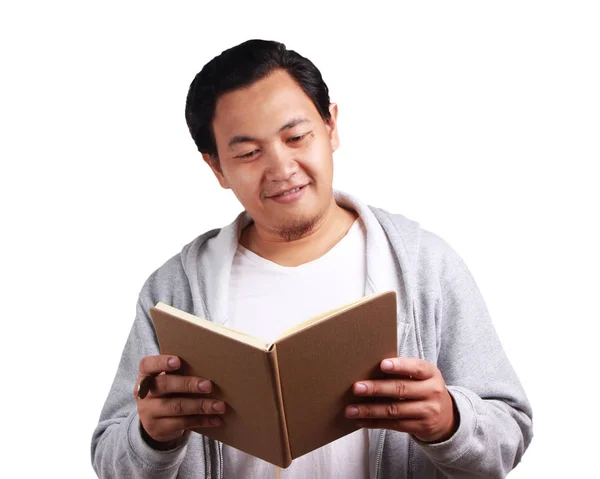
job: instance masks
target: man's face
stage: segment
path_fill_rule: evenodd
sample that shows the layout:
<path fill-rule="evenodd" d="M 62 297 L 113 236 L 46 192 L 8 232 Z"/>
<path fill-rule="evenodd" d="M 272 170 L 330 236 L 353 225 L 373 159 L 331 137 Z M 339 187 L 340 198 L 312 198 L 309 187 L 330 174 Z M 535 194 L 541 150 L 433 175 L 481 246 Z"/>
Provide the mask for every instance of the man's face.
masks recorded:
<path fill-rule="evenodd" d="M 289 240 L 301 236 L 312 229 L 332 202 L 333 154 L 339 143 L 336 126 L 337 108 L 336 104 L 330 104 L 331 120 L 326 124 L 310 99 L 287 72 L 278 69 L 270 75 L 246 88 L 233 91 L 220 97 L 217 103 L 213 126 L 219 159 L 218 165 L 203 153 L 204 159 L 210 164 L 222 187 L 231 189 L 258 226 L 277 234 Z M 295 193 L 279 195 L 297 187 L 302 188 Z"/>

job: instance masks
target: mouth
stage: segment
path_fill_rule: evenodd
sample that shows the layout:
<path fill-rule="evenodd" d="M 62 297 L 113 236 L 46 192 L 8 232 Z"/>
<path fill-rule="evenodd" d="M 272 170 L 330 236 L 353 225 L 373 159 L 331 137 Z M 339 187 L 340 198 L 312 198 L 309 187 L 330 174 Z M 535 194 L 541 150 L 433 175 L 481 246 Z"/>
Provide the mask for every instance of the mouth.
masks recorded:
<path fill-rule="evenodd" d="M 267 196 L 267 198 L 276 198 L 285 197 L 285 196 L 294 194 L 300 191 L 306 187 L 308 185 L 301 185 L 303 186 L 298 186 L 278 193 L 276 194 Z"/>
<path fill-rule="evenodd" d="M 300 186 L 297 186 L 293 188 L 282 191 L 277 194 L 273 195 L 267 197 L 267 199 L 279 204 L 286 205 L 293 205 L 303 197 L 305 193 L 307 186 L 311 183 Z"/>

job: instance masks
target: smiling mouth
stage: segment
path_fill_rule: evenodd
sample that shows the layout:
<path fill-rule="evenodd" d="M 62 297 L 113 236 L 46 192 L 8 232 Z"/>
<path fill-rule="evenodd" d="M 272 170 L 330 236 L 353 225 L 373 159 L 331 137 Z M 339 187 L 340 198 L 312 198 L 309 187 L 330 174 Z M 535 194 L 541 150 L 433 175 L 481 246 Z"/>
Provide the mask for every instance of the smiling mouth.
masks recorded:
<path fill-rule="evenodd" d="M 308 185 L 304 185 L 285 191 L 282 193 L 275 195 L 269 196 L 266 198 L 273 198 L 286 196 L 297 192 L 304 188 L 304 187 Z"/>

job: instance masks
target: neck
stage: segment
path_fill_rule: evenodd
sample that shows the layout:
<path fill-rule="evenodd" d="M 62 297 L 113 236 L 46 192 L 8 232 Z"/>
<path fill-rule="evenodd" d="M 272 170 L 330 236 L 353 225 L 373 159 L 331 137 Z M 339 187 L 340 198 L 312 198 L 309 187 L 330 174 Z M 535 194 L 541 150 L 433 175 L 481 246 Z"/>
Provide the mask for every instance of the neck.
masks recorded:
<path fill-rule="evenodd" d="M 262 257 L 283 266 L 297 266 L 315 260 L 323 255 L 332 248 L 343 238 L 358 216 L 354 211 L 347 210 L 339 206 L 332 197 L 332 202 L 321 218 L 309 232 L 299 238 L 291 240 L 286 240 L 276 233 L 263 228 L 255 223 L 249 225 L 243 230 L 239 241 L 241 245 Z"/>

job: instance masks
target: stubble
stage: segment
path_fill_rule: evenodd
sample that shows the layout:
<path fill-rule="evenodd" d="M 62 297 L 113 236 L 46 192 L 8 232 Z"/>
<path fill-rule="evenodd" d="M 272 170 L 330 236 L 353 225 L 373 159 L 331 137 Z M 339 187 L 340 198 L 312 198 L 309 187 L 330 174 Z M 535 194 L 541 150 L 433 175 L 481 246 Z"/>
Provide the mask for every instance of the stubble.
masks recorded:
<path fill-rule="evenodd" d="M 320 213 L 310 219 L 306 219 L 306 218 L 290 220 L 277 226 L 275 229 L 277 233 L 284 241 L 289 242 L 299 240 L 312 232 L 315 227 L 321 220 L 324 213 Z"/>

